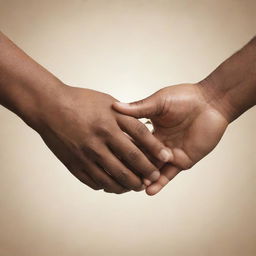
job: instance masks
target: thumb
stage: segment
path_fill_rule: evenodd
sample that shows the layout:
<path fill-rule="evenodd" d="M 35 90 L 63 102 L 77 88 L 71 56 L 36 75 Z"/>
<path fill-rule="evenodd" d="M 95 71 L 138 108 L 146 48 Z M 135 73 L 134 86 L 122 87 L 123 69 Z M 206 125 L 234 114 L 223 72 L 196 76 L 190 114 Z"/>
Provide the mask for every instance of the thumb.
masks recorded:
<path fill-rule="evenodd" d="M 113 108 L 119 112 L 123 114 L 129 115 L 138 118 L 142 118 L 144 117 L 149 118 L 157 114 L 157 110 L 160 108 L 157 105 L 158 103 L 156 94 L 154 94 L 144 99 L 131 103 L 127 103 L 117 102 L 113 103 Z"/>

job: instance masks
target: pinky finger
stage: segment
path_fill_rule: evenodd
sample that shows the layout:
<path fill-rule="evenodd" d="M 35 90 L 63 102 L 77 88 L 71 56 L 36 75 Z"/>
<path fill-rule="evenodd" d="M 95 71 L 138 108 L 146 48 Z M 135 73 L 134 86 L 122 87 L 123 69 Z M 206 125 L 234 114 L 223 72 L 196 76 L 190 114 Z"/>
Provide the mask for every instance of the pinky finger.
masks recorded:
<path fill-rule="evenodd" d="M 170 164 L 167 164 L 160 170 L 161 174 L 158 180 L 146 188 L 146 193 L 151 196 L 152 196 L 158 193 L 174 178 L 181 170 L 174 166 Z"/>
<path fill-rule="evenodd" d="M 84 171 L 80 170 L 72 170 L 71 173 L 80 181 L 94 190 L 98 190 L 103 189 L 102 187 L 93 181 L 91 177 L 87 175 Z"/>

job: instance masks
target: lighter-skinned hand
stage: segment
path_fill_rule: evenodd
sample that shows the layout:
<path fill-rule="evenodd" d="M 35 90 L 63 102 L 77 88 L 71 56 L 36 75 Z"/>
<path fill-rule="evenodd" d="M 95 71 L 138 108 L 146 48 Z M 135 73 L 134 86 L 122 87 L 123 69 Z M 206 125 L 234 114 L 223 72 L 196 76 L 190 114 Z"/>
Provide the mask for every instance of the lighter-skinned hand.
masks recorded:
<path fill-rule="evenodd" d="M 161 175 L 159 179 L 146 188 L 147 194 L 152 195 L 157 193 L 172 179 L 182 170 L 186 170 L 190 168 L 209 153 L 217 145 L 223 134 L 228 124 L 223 114 L 212 105 L 204 96 L 201 89 L 200 84 L 180 84 L 182 85 L 170 86 L 162 89 L 145 99 L 130 104 L 117 102 L 113 104 L 114 109 L 124 114 L 138 118 L 147 118 L 151 119 L 154 129 L 153 134 L 167 146 L 171 151 L 173 156 L 169 159 L 170 163 L 164 165 L 161 169 Z M 147 183 L 150 184 L 148 180 Z"/>

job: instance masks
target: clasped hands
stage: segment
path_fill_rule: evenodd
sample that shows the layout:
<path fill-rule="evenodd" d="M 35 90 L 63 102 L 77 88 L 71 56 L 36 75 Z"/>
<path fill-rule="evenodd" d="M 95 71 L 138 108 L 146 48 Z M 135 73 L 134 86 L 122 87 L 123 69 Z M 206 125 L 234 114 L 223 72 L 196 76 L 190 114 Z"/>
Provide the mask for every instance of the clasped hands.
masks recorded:
<path fill-rule="evenodd" d="M 171 180 L 181 171 L 189 169 L 211 151 L 218 143 L 230 123 L 256 104 L 256 79 L 255 75 L 256 65 L 256 36 L 239 51 L 225 61 L 208 76 L 197 84 L 182 84 L 163 88 L 147 98 L 130 104 L 121 103 L 111 96 L 103 93 L 87 89 L 78 88 L 66 85 L 30 58 L 0 32 L 1 47 L 0 52 L 0 104 L 12 111 L 30 126 L 37 131 L 50 149 L 69 170 L 74 175 L 81 181 L 93 189 L 119 194 L 132 190 L 138 191 L 145 190 L 148 195 L 155 195 Z M 144 117 L 150 119 L 154 129 L 152 134 L 138 119 Z"/>
<path fill-rule="evenodd" d="M 140 101 L 129 104 L 119 102 L 110 95 L 87 89 L 72 87 L 63 84 L 59 85 L 59 96 L 55 99 L 47 102 L 47 106 L 41 112 L 40 119 L 30 125 L 37 130 L 47 145 L 69 170 L 74 175 L 82 182 L 95 190 L 102 189 L 107 192 L 120 194 L 132 190 L 137 191 L 146 190 L 147 195 L 155 195 L 172 179 L 181 171 L 189 169 L 197 162 L 209 153 L 218 143 L 228 125 L 228 121 L 221 109 L 209 96 L 202 85 L 203 84 L 185 84 L 172 86 L 161 89 L 149 97 Z M 136 118 L 150 118 L 154 129 L 152 134 L 146 126 Z"/>

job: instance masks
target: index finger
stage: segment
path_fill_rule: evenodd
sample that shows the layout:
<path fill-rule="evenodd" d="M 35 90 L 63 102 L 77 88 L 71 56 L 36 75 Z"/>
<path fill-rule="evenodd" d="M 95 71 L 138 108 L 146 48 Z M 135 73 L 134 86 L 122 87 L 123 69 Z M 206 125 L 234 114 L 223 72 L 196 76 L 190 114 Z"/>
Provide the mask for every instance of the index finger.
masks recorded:
<path fill-rule="evenodd" d="M 143 148 L 147 150 L 151 155 L 157 159 L 158 159 L 163 162 L 170 162 L 173 160 L 173 156 L 172 151 L 153 135 L 145 125 L 135 118 L 128 116 L 120 116 L 117 121 L 118 121 L 118 124 L 122 130 L 132 137 L 136 143 L 137 143 L 143 146 Z"/>

